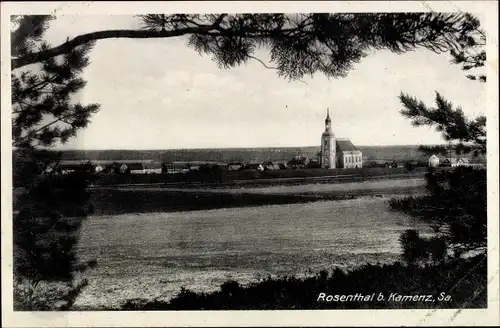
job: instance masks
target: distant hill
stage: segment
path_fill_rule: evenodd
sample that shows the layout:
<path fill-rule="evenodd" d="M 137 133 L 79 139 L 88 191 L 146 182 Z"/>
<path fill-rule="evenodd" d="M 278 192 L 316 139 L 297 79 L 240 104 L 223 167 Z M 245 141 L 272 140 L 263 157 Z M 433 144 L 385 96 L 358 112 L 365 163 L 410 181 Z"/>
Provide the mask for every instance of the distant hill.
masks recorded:
<path fill-rule="evenodd" d="M 182 161 L 215 161 L 226 162 L 237 161 L 241 162 L 264 161 L 279 161 L 290 160 L 293 156 L 300 155 L 305 155 L 315 158 L 320 146 L 308 146 L 306 147 L 291 147 L 261 148 L 189 149 L 153 150 L 71 150 L 63 151 L 63 159 L 70 160 L 88 159 L 89 160 L 152 160 L 165 162 Z M 395 160 L 399 161 L 416 160 L 425 160 L 428 158 L 418 150 L 418 145 L 410 145 L 406 146 L 357 146 L 363 153 L 364 161 L 375 160 Z"/>

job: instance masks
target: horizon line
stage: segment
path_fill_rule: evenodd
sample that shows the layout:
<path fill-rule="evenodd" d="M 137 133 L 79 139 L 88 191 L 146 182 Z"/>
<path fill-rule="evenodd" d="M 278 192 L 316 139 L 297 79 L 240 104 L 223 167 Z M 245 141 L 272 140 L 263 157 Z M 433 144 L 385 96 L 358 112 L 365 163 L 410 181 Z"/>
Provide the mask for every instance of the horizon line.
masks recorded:
<path fill-rule="evenodd" d="M 319 145 L 310 145 L 306 146 L 255 146 L 233 147 L 215 147 L 193 148 L 144 148 L 140 149 L 128 148 L 100 148 L 84 149 L 80 148 L 58 149 L 49 149 L 47 150 L 62 151 L 158 151 L 181 150 L 202 150 L 219 149 L 223 150 L 240 149 L 275 149 L 298 148 L 303 148 L 322 147 Z M 355 147 L 405 147 L 412 146 L 410 147 L 429 146 L 446 146 L 446 144 L 404 144 L 382 145 L 360 145 Z"/>

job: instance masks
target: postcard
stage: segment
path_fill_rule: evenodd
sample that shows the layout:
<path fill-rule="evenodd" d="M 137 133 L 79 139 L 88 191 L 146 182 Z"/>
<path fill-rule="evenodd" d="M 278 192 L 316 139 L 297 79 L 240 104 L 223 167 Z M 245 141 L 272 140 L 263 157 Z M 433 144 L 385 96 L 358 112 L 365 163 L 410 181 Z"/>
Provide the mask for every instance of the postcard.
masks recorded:
<path fill-rule="evenodd" d="M 117 2 L 2 2 L 2 314 L 5 327 L 264 326 L 470 326 L 499 324 L 498 117 L 498 3 L 493 1 L 363 1 Z"/>

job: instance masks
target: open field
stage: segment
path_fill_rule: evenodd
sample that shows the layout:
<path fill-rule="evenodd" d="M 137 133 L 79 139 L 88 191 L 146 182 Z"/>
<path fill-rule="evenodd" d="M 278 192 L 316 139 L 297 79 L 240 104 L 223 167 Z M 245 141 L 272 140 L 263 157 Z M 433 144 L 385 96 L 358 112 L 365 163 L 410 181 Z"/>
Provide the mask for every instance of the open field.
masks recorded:
<path fill-rule="evenodd" d="M 194 291 L 214 291 L 230 278 L 244 284 L 259 281 L 270 276 L 292 275 L 298 277 L 310 275 L 325 269 L 354 267 L 367 263 L 390 263 L 397 260 L 400 249 L 398 238 L 401 232 L 409 228 L 418 229 L 423 235 L 433 233 L 426 224 L 402 214 L 389 211 L 387 205 L 388 197 L 376 198 L 363 198 L 335 201 L 322 201 L 306 204 L 289 204 L 168 213 L 151 213 L 98 216 L 91 217 L 85 221 L 82 231 L 78 254 L 81 261 L 97 259 L 97 268 L 84 273 L 90 284 L 77 299 L 76 309 L 97 309 L 101 307 L 113 308 L 132 298 L 156 299 L 169 299 L 178 293 L 183 285 Z M 143 200 L 136 198 L 133 202 L 139 203 Z"/>
<path fill-rule="evenodd" d="M 154 183 L 136 184 L 126 184 L 123 186 L 150 186 L 159 185 L 171 188 L 194 189 L 212 189 L 216 190 L 223 189 L 254 188 L 264 188 L 272 186 L 301 186 L 309 184 L 319 185 L 320 184 L 344 184 L 370 181 L 393 180 L 416 179 L 424 177 L 425 172 L 415 171 L 415 172 L 396 174 L 391 174 L 372 176 L 354 174 L 319 176 L 295 177 L 271 178 L 260 178 L 244 180 L 231 180 L 223 182 L 200 182 L 153 184 Z"/>
<path fill-rule="evenodd" d="M 172 212 L 224 208 L 242 207 L 277 204 L 308 203 L 313 201 L 349 199 L 364 196 L 371 196 L 378 197 L 389 194 L 420 194 L 425 192 L 425 182 L 423 178 L 413 179 L 393 179 L 347 183 L 327 184 L 311 184 L 274 186 L 246 188 L 226 188 L 222 189 L 202 188 L 181 188 L 145 185 L 146 186 L 100 187 L 92 189 L 92 201 L 96 215 L 124 213 Z"/>
<path fill-rule="evenodd" d="M 96 185 L 90 188 L 91 194 L 91 201 L 96 215 L 123 213 L 169 212 L 264 205 L 302 203 L 323 200 L 332 200 L 349 199 L 362 196 L 377 196 L 387 194 L 417 194 L 425 192 L 423 173 L 416 173 L 412 176 L 401 176 L 391 175 L 365 178 L 348 176 L 316 179 L 311 178 L 273 179 L 268 180 L 262 179 L 236 181 L 225 183 L 175 183 L 167 184 L 161 183 L 127 184 L 102 186 Z M 17 207 L 16 197 L 23 192 L 19 189 L 13 189 L 14 211 Z"/>

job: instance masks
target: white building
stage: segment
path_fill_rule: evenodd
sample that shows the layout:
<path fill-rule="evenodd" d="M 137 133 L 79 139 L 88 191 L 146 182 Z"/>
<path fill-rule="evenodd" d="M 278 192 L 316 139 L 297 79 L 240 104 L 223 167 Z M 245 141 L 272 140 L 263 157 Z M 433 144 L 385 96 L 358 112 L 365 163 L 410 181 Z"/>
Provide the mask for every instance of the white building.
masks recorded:
<path fill-rule="evenodd" d="M 362 152 L 355 147 L 349 139 L 342 138 L 336 138 L 331 129 L 331 120 L 329 114 L 329 110 L 327 110 L 327 116 L 325 120 L 325 130 L 322 134 L 321 139 L 320 166 L 324 168 L 332 169 L 337 168 L 362 168 Z"/>
<path fill-rule="evenodd" d="M 439 157 L 434 154 L 429 158 L 428 162 L 428 166 L 431 167 L 438 167 L 440 162 Z"/>
<path fill-rule="evenodd" d="M 99 164 L 97 164 L 94 168 L 94 169 L 96 173 L 100 173 L 100 172 L 104 171 L 104 166 Z"/>
<path fill-rule="evenodd" d="M 336 152 L 337 166 L 339 168 L 362 168 L 362 152 L 353 145 L 349 139 L 337 139 L 336 142 L 337 154 Z"/>
<path fill-rule="evenodd" d="M 144 163 L 142 164 L 144 171 L 145 174 L 161 174 L 162 172 L 162 165 L 161 163 L 153 162 L 151 163 Z"/>
<path fill-rule="evenodd" d="M 441 164 L 441 166 L 449 167 L 470 166 L 471 166 L 470 162 L 468 158 L 460 158 L 458 159 L 453 157 L 451 158 L 446 158 Z"/>
<path fill-rule="evenodd" d="M 468 158 L 459 158 L 455 166 L 470 166 L 470 163 Z"/>

